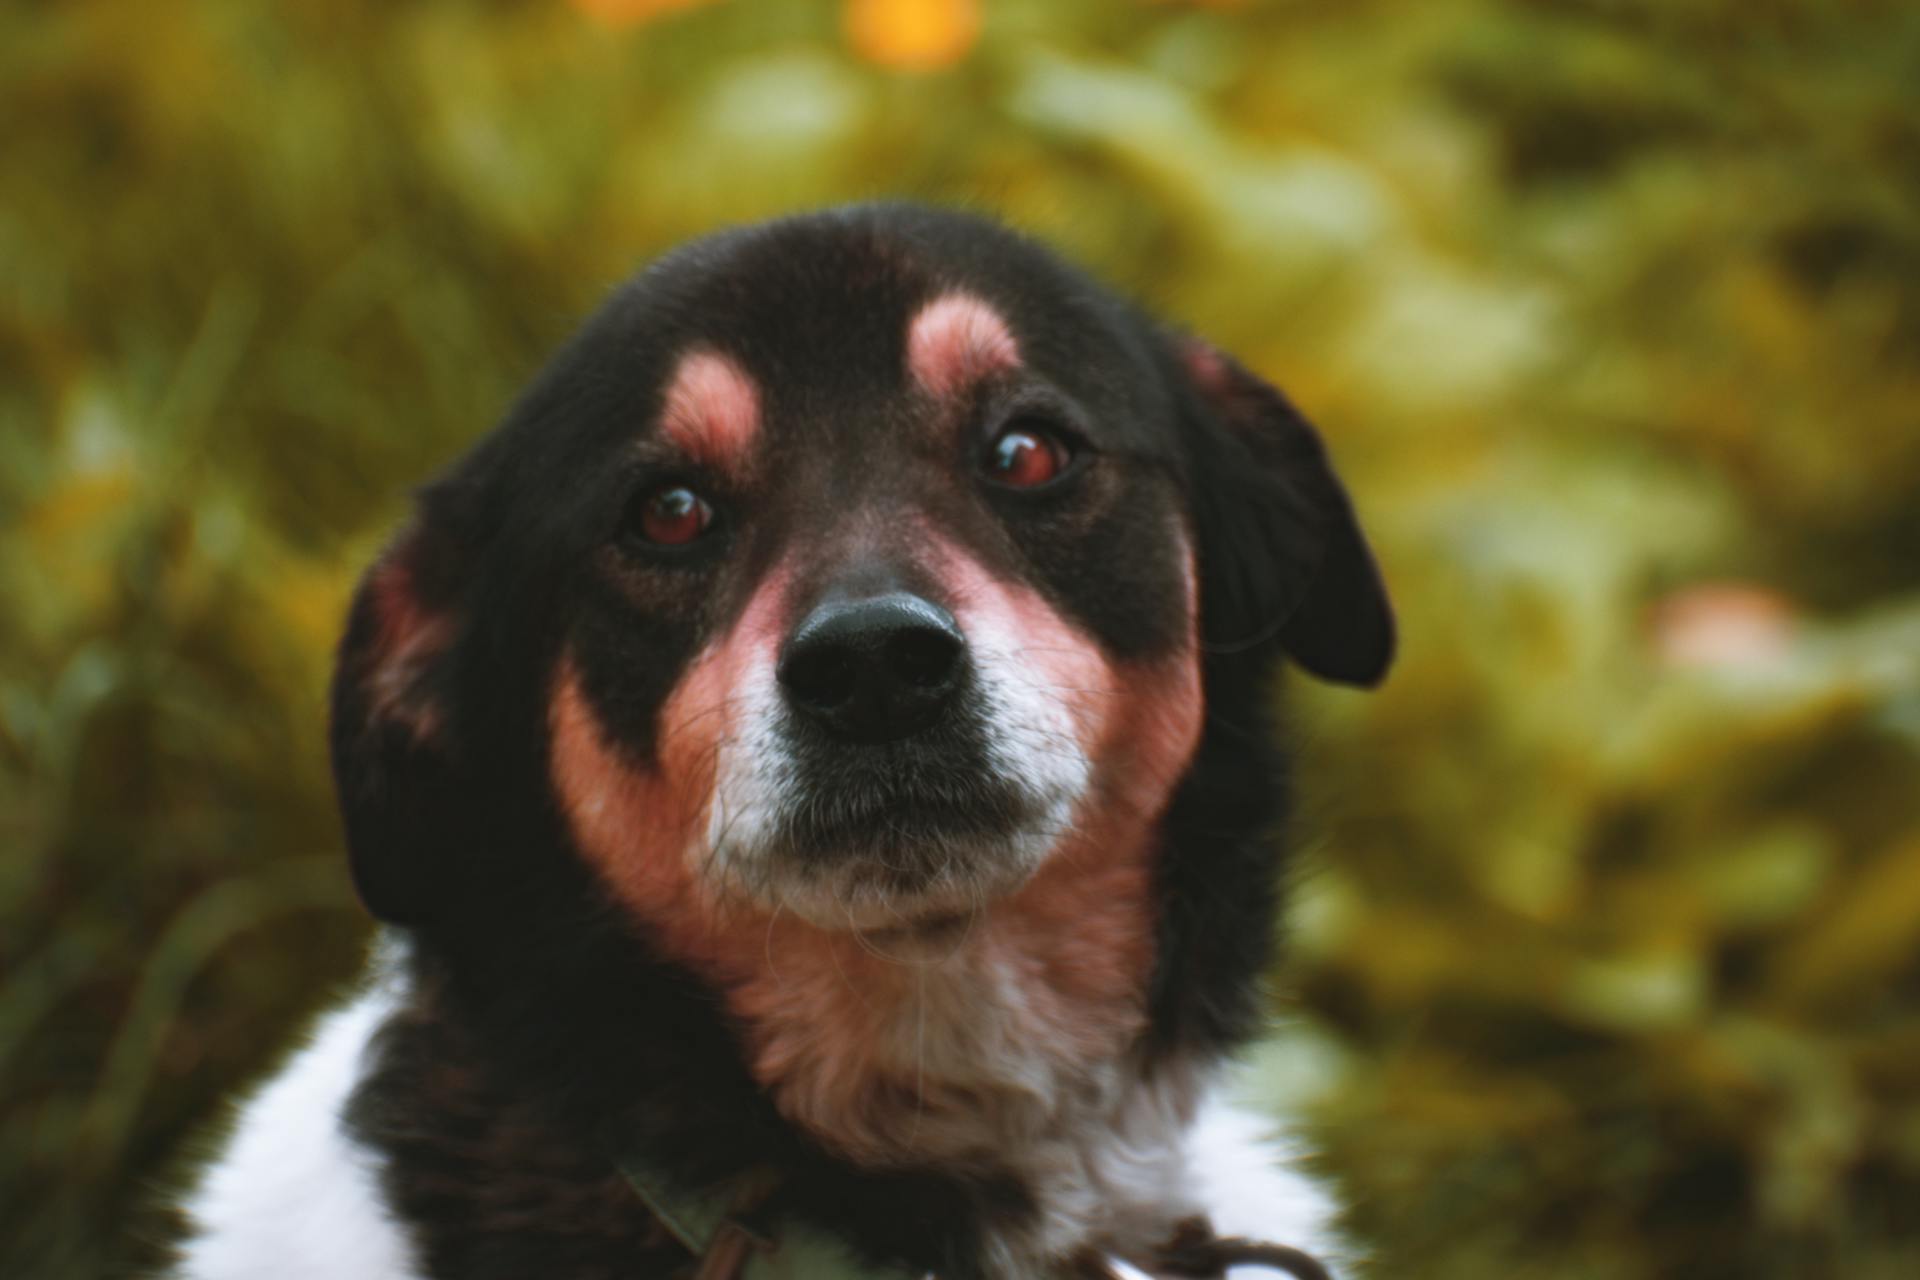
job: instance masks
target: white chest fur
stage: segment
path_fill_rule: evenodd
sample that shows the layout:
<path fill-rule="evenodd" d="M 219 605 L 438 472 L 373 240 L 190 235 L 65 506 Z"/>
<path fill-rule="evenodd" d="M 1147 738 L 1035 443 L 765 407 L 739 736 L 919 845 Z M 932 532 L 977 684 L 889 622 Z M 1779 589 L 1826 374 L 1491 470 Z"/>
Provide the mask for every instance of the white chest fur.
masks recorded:
<path fill-rule="evenodd" d="M 1033 1010 L 1007 998 L 981 1022 L 986 987 L 941 984 L 932 976 L 924 1025 L 891 1027 L 885 1055 L 942 1081 L 929 1106 L 904 1093 L 880 1105 L 932 1147 L 988 1151 L 1035 1189 L 1040 1211 L 1032 1229 L 989 1243 L 989 1261 L 1006 1280 L 1040 1274 L 1045 1260 L 1093 1246 L 1121 1257 L 1138 1256 L 1182 1216 L 1204 1211 L 1224 1233 L 1257 1235 L 1295 1245 L 1337 1264 L 1344 1252 L 1329 1226 L 1335 1208 L 1324 1190 L 1280 1161 L 1285 1153 L 1268 1140 L 1271 1124 L 1232 1106 L 1195 1072 L 1168 1071 L 1149 1081 L 1121 1062 L 1094 1068 L 1067 1066 L 1040 1049 Z M 341 1113 L 364 1067 L 368 1041 L 397 1004 L 398 991 L 378 984 L 321 1020 L 308 1043 L 242 1107 L 224 1151 L 206 1170 L 186 1207 L 197 1231 L 182 1253 L 182 1280 L 239 1280 L 269 1274 L 301 1280 L 415 1280 L 420 1274 L 407 1235 L 380 1194 L 378 1154 L 354 1142 L 341 1126 Z"/>

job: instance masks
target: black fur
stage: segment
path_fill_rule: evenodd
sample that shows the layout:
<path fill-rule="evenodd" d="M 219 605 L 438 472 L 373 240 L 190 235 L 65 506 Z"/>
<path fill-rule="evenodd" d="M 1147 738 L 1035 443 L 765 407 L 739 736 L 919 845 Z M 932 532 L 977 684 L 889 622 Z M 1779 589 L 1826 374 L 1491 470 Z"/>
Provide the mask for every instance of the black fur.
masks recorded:
<path fill-rule="evenodd" d="M 643 1152 L 661 1177 L 695 1189 L 759 1166 L 788 1173 L 775 1209 L 823 1224 L 865 1255 L 958 1279 L 977 1273 L 982 1232 L 1032 1212 L 1031 1190 L 996 1168 L 869 1171 L 835 1157 L 783 1120 L 748 1075 L 735 1031 L 698 978 L 659 956 L 574 853 L 546 779 L 547 679 L 564 644 L 578 654 L 592 700 L 636 762 L 654 750 L 653 717 L 701 642 L 735 617 L 751 582 L 786 538 L 817 537 L 828 565 L 847 510 L 917 506 L 958 531 L 992 569 L 1031 584 L 1119 660 L 1164 654 L 1183 636 L 1178 557 L 1165 531 L 1181 512 L 1198 538 L 1207 715 L 1201 747 L 1169 810 L 1159 876 L 1162 913 L 1147 1052 L 1155 1060 L 1218 1053 L 1248 1034 L 1276 915 L 1280 857 L 1271 840 L 1286 794 L 1268 681 L 1281 654 L 1330 679 L 1372 684 L 1390 662 L 1393 626 L 1377 572 L 1317 437 L 1284 399 L 1229 361 L 1177 337 L 1030 242 L 976 218 L 892 204 L 811 215 L 715 236 L 672 255 L 620 290 L 559 354 L 494 433 L 423 493 L 418 517 L 355 603 L 334 688 L 333 750 L 355 876 L 371 909 L 413 937 L 415 1005 L 389 1025 L 350 1115 L 357 1136 L 387 1154 L 387 1192 L 437 1277 L 669 1275 L 679 1259 L 620 1181 L 609 1153 Z M 667 465 L 642 437 L 673 356 L 696 342 L 716 346 L 751 367 L 778 422 L 750 521 L 721 488 L 722 528 L 681 563 L 621 550 L 634 492 Z M 897 444 L 943 438 L 902 383 L 904 318 L 917 304 L 954 285 L 979 293 L 1007 316 L 1037 381 L 983 390 L 947 458 Z M 1072 498 L 950 492 L 925 479 L 964 465 L 1000 422 L 1036 413 L 1086 436 L 1104 461 Z M 369 684 L 398 592 L 443 636 L 397 683 Z"/>

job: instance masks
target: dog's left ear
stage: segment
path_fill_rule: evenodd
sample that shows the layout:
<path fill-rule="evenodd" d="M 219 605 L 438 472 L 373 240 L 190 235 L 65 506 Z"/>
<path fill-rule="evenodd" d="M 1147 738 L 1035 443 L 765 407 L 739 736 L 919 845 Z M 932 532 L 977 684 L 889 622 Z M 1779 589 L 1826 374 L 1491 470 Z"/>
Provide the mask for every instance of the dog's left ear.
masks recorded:
<path fill-rule="evenodd" d="M 1276 645 L 1301 666 L 1322 679 L 1370 687 L 1383 679 L 1395 652 L 1395 625 L 1385 586 L 1344 487 L 1335 474 L 1319 435 L 1282 394 L 1223 353 L 1195 339 L 1173 343 L 1186 425 L 1199 562 L 1203 642 L 1210 653 L 1256 651 Z"/>
<path fill-rule="evenodd" d="M 331 748 L 353 877 L 362 899 L 375 916 L 392 923 L 424 924 L 470 872 L 486 835 L 467 830 L 483 793 L 469 775 L 467 754 L 460 749 L 450 696 L 454 667 L 467 621 L 471 541 L 454 517 L 466 502 L 457 476 L 424 490 L 416 516 L 366 573 L 356 594 L 340 649 L 332 688 Z"/>

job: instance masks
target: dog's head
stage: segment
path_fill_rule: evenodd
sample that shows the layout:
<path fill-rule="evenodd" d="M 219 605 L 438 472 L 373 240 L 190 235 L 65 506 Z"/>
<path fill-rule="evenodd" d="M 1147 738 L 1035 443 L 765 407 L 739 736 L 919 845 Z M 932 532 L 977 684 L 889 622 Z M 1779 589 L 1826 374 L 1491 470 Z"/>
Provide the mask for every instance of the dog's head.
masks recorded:
<path fill-rule="evenodd" d="M 682 958 L 714 945 L 724 919 L 791 915 L 820 930 L 914 938 L 994 907 L 1057 863 L 1063 876 L 1149 843 L 1212 725 L 1260 720 L 1244 700 L 1279 653 L 1329 679 L 1368 685 L 1384 674 L 1393 644 L 1389 606 L 1344 494 L 1313 431 L 1280 395 L 1208 345 L 1169 333 L 1033 244 L 993 224 L 955 214 L 887 205 L 808 216 L 716 236 L 669 256 L 619 291 L 553 361 L 502 426 L 423 494 L 418 517 L 369 574 L 356 602 L 336 681 L 334 747 L 356 880 L 377 915 L 429 929 L 476 899 L 531 891 L 559 855 Z"/>

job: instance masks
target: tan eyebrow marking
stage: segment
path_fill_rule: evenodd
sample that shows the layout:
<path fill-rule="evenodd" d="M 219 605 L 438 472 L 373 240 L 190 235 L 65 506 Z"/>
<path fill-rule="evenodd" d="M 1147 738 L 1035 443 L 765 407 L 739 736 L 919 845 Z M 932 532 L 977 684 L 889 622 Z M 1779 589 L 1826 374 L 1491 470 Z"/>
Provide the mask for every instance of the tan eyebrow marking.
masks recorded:
<path fill-rule="evenodd" d="M 695 461 L 723 470 L 736 468 L 744 461 L 760 424 L 760 394 L 751 377 L 733 360 L 712 350 L 696 349 L 681 356 L 665 395 L 661 423 L 666 437 Z"/>
<path fill-rule="evenodd" d="M 907 363 L 914 380 L 935 396 L 951 396 L 992 372 L 1020 365 L 1019 347 L 1004 319 L 992 306 L 973 294 L 957 291 L 943 294 L 921 308 L 908 325 Z"/>

